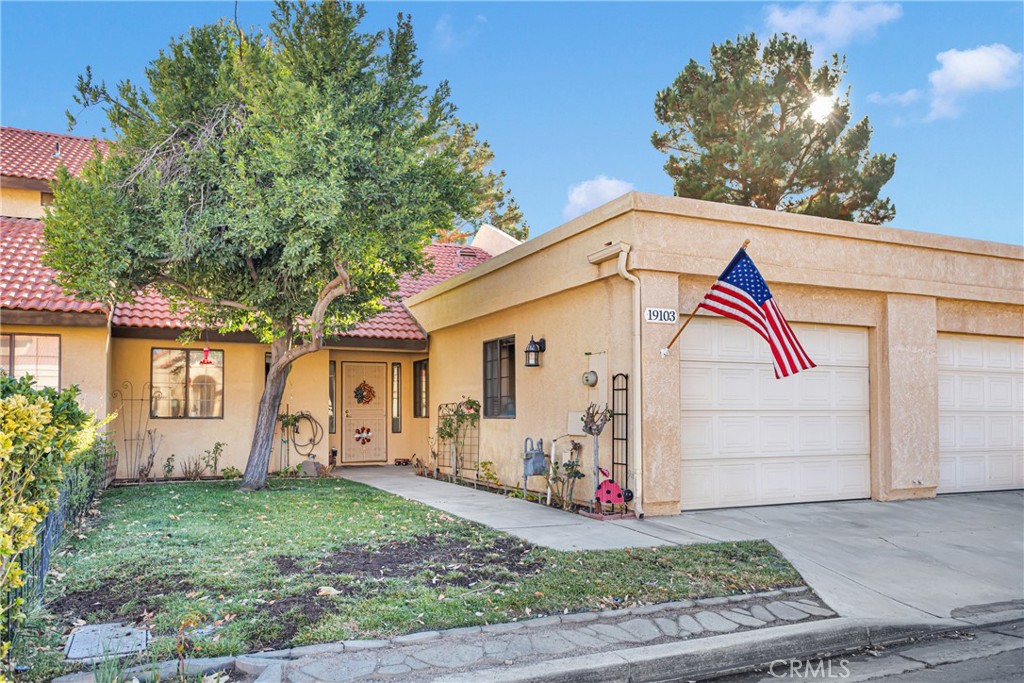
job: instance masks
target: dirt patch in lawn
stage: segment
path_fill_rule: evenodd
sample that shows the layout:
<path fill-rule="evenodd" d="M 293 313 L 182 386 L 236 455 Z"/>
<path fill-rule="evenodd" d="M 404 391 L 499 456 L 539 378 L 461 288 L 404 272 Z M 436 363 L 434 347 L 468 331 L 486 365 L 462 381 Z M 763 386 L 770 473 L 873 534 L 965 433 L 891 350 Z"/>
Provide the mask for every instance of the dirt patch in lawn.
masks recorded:
<path fill-rule="evenodd" d="M 260 606 L 260 611 L 267 621 L 281 626 L 272 636 L 261 640 L 258 645 L 263 648 L 270 649 L 279 649 L 287 646 L 303 626 L 314 626 L 329 612 L 324 598 L 314 595 L 291 596 L 266 603 Z"/>
<path fill-rule="evenodd" d="M 118 615 L 127 616 L 137 621 L 141 620 L 143 612 L 155 613 L 158 608 L 158 599 L 169 594 L 193 590 L 191 582 L 184 575 L 173 575 L 165 577 L 148 577 L 140 576 L 120 577 L 115 581 L 102 583 L 94 589 L 68 593 L 55 599 L 47 605 L 48 609 L 55 614 L 71 615 L 82 618 L 93 614 L 100 615 Z M 134 601 L 135 608 L 132 614 L 123 614 L 121 610 L 128 601 Z"/>
<path fill-rule="evenodd" d="M 280 575 L 285 576 L 289 576 L 302 573 L 304 570 L 300 562 L 295 557 L 289 556 L 275 556 L 270 558 L 275 565 Z"/>
<path fill-rule="evenodd" d="M 360 546 L 347 546 L 322 556 L 313 571 L 318 574 L 381 578 L 396 577 L 406 578 L 423 575 L 429 584 L 467 587 L 486 580 L 500 582 L 534 574 L 542 569 L 545 562 L 531 554 L 532 545 L 511 537 L 501 537 L 477 546 L 467 544 L 465 539 L 454 539 L 441 535 L 422 535 L 410 541 L 389 543 L 373 550 Z"/>

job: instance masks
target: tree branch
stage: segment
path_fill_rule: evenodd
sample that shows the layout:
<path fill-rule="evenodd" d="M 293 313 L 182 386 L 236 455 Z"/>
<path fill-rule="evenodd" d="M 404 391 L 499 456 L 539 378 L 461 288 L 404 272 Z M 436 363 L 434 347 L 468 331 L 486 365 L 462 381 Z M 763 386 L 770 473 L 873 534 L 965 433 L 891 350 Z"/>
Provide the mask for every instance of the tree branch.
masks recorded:
<path fill-rule="evenodd" d="M 255 312 L 257 309 L 241 303 L 230 300 L 219 300 L 201 296 L 194 293 L 185 284 L 166 276 L 158 276 L 155 281 L 164 283 L 175 287 L 181 290 L 187 298 L 202 304 L 227 307 Z"/>

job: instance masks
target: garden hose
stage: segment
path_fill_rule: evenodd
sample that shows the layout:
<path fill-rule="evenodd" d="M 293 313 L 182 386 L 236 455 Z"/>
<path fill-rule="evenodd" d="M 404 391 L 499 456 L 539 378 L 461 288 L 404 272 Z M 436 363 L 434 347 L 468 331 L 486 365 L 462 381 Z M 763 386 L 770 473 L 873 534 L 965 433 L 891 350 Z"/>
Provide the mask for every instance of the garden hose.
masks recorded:
<path fill-rule="evenodd" d="M 294 415 L 295 419 L 294 425 L 291 429 L 291 442 L 298 454 L 308 457 L 322 440 L 324 435 L 323 427 L 307 410 Z M 308 423 L 308 427 L 300 430 L 300 426 L 304 421 Z"/>

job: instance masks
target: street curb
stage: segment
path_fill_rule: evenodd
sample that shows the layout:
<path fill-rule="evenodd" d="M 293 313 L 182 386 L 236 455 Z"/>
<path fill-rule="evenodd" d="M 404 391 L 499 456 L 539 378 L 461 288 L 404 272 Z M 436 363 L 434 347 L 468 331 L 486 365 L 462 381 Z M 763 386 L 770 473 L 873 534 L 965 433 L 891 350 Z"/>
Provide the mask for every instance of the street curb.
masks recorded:
<path fill-rule="evenodd" d="M 990 628 L 1018 622 L 1024 620 L 1024 606 L 1016 606 L 1008 609 L 989 612 L 978 612 L 965 615 L 958 615 L 953 617 L 953 619 L 963 622 L 966 628 Z"/>
<path fill-rule="evenodd" d="M 874 646 L 893 644 L 926 635 L 965 628 L 964 622 L 951 619 L 938 619 L 931 621 L 901 621 L 843 618 L 831 619 L 633 648 L 546 661 L 523 666 L 483 669 L 435 677 L 433 683 L 474 683 L 485 680 L 491 683 L 568 683 L 572 681 L 628 681 L 632 683 L 654 683 L 658 681 L 701 680 L 749 670 L 775 661 L 837 655 Z"/>

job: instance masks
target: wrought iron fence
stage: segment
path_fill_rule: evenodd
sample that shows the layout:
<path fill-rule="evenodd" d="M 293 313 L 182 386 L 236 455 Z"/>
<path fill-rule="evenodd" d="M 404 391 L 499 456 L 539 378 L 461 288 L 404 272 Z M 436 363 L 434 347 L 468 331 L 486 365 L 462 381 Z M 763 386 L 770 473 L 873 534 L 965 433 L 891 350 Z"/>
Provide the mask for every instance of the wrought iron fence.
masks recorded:
<path fill-rule="evenodd" d="M 22 600 L 22 610 L 27 611 L 42 601 L 52 556 L 62 540 L 66 531 L 76 526 L 81 520 L 98 492 L 108 485 L 116 468 L 116 456 L 102 461 L 100 473 L 90 472 L 84 468 L 69 467 L 60 486 L 58 499 L 36 531 L 34 544 L 20 553 L 15 559 L 23 571 L 23 585 L 8 590 L 0 596 L 4 606 L 3 641 L 14 644 L 18 634 L 18 624 L 14 607 Z"/>

